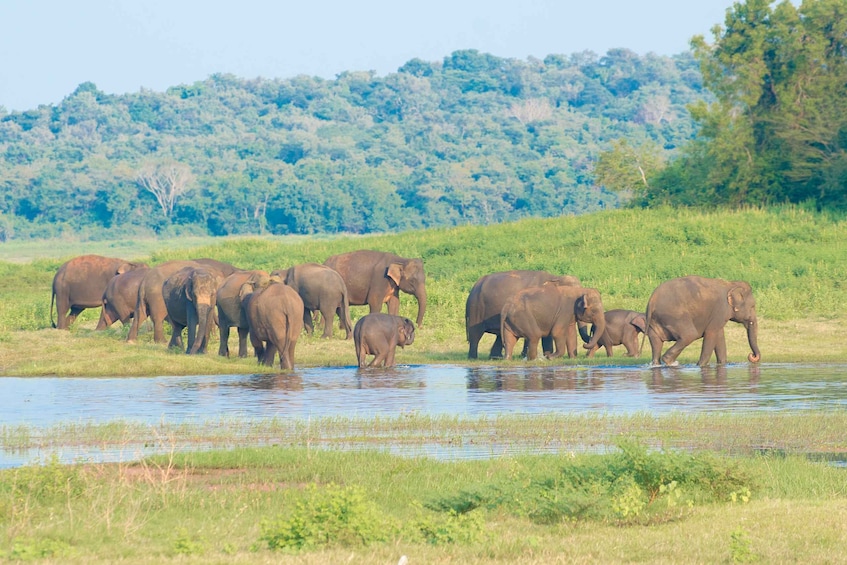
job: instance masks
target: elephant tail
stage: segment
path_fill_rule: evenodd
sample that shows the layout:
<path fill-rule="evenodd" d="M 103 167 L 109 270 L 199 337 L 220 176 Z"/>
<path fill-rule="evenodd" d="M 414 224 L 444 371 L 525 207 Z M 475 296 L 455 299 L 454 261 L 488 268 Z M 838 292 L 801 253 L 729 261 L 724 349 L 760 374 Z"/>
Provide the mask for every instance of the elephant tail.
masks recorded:
<path fill-rule="evenodd" d="M 56 296 L 56 293 L 54 288 L 51 295 L 50 316 L 50 318 L 51 324 L 53 328 L 57 328 L 57 324 L 54 320 L 53 317 L 53 313 Z"/>
<path fill-rule="evenodd" d="M 345 325 L 346 337 L 348 339 L 352 338 L 353 328 L 352 321 L 350 316 L 348 290 L 342 279 L 342 302 L 339 314 L 340 314 L 341 322 Z"/>

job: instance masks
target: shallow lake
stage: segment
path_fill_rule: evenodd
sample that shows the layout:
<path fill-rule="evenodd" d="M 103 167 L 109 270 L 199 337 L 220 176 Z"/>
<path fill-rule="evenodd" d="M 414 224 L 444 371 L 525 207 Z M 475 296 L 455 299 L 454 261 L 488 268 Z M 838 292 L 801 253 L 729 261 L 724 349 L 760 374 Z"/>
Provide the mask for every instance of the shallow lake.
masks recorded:
<path fill-rule="evenodd" d="M 359 370 L 355 367 L 309 368 L 286 374 L 190 376 L 166 376 L 146 378 L 0 378 L 0 427 L 23 425 L 41 429 L 60 423 L 98 423 L 119 420 L 154 424 L 160 422 L 200 422 L 229 417 L 301 419 L 332 416 L 361 417 L 410 413 L 433 415 L 450 414 L 470 417 L 508 413 L 601 413 L 736 411 L 798 411 L 812 409 L 842 409 L 847 407 L 847 365 L 823 364 L 742 364 L 702 368 L 694 366 L 654 369 L 647 366 L 502 366 L 408 365 L 386 370 Z M 32 458 L 34 453 L 0 453 L 0 467 L 20 464 Z"/>

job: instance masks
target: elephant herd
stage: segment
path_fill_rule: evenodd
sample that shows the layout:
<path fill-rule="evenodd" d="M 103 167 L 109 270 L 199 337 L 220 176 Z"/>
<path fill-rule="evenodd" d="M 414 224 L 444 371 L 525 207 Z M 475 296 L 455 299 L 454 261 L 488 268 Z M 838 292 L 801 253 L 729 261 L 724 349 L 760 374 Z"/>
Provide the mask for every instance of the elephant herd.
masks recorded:
<path fill-rule="evenodd" d="M 56 328 L 67 329 L 83 309 L 102 307 L 97 329 L 105 329 L 117 321 L 131 325 L 126 341 L 135 342 L 140 326 L 149 318 L 153 327 L 154 342 L 165 342 L 164 320 L 173 328 L 169 346 L 184 348 L 188 354 L 206 353 L 212 326 L 220 327 L 220 355 L 229 356 L 229 332 L 236 327 L 239 338 L 238 356 L 246 357 L 248 336 L 260 363 L 272 366 L 278 353 L 281 369 L 293 369 L 296 342 L 302 330 L 313 331 L 313 313 L 321 312 L 324 338 L 332 336 L 332 321 L 337 313 L 347 339 L 354 338 L 359 366 L 393 364 L 395 347 L 413 343 L 415 326 L 411 320 L 398 316 L 400 290 L 414 295 L 418 301 L 417 326 L 422 323 L 426 308 L 426 282 L 422 259 L 403 258 L 386 252 L 362 250 L 329 257 L 324 264 L 307 263 L 271 272 L 239 269 L 229 264 L 211 259 L 175 260 L 154 267 L 96 255 L 77 256 L 61 266 L 54 277 L 51 301 L 51 322 L 54 303 L 57 311 Z M 352 327 L 349 305 L 368 305 L 371 312 Z M 388 304 L 388 314 L 380 314 L 383 304 Z M 183 344 L 183 330 L 187 330 L 187 342 Z M 366 355 L 374 355 L 373 360 L 367 364 Z"/>
<path fill-rule="evenodd" d="M 150 318 L 156 343 L 164 343 L 164 320 L 168 320 L 173 332 L 168 346 L 184 348 L 189 354 L 206 352 L 212 326 L 220 327 L 219 355 L 229 356 L 229 330 L 238 330 L 238 357 L 246 357 L 248 337 L 260 364 L 273 365 L 278 353 L 281 369 L 293 369 L 296 341 L 303 330 L 314 332 L 313 314 L 320 311 L 323 337 L 331 337 L 333 318 L 337 315 L 346 338 L 354 341 L 359 366 L 393 366 L 396 347 L 412 344 L 427 306 L 426 279 L 423 262 L 380 251 L 362 250 L 329 257 L 323 264 L 307 263 L 273 271 L 243 270 L 213 259 L 176 260 L 153 266 L 90 254 L 75 258 L 62 265 L 54 276 L 50 318 L 55 303 L 58 317 L 53 327 L 67 329 L 83 309 L 102 307 L 97 329 L 105 329 L 117 321 L 131 323 L 127 341 L 136 341 L 141 323 Z M 751 352 L 747 359 L 757 363 L 760 358 L 755 300 L 748 282 L 689 276 L 663 282 L 653 291 L 644 313 L 627 310 L 605 310 L 598 290 L 584 287 L 577 277 L 540 271 L 514 270 L 483 275 L 473 286 L 467 298 L 465 316 L 469 359 L 477 359 L 480 340 L 486 332 L 495 336 L 489 357 L 511 359 L 518 339 L 524 338 L 523 354 L 530 360 L 537 358 L 539 341 L 546 357 L 576 357 L 578 332 L 590 357 L 602 346 L 611 357 L 613 345 L 624 345 L 628 356 L 639 355 L 638 333 L 646 334 L 652 348 L 652 365 L 674 365 L 681 351 L 698 338 L 704 340 L 698 365 L 706 365 L 714 352 L 719 365 L 728 362 L 724 326 L 729 320 L 745 325 Z M 418 307 L 416 322 L 398 316 L 400 290 L 416 296 Z M 352 326 L 349 305 L 368 305 L 371 312 Z M 664 342 L 676 342 L 663 354 Z M 385 303 L 389 314 L 380 313 Z M 181 337 L 187 328 L 186 344 Z"/>

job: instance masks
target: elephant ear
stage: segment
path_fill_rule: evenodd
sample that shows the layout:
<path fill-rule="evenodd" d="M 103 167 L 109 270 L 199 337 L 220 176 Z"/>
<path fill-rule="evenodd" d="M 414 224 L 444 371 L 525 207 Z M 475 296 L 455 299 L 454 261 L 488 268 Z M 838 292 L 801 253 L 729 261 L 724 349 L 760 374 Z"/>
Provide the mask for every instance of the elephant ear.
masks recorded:
<path fill-rule="evenodd" d="M 120 264 L 117 268 L 115 272 L 115 275 L 119 275 L 129 271 L 133 269 L 133 265 L 129 263 L 125 262 Z"/>
<path fill-rule="evenodd" d="M 744 292 L 744 288 L 740 286 L 735 286 L 730 289 L 727 296 L 727 300 L 733 312 L 739 312 L 739 306 L 744 302 L 745 298 Z"/>
<path fill-rule="evenodd" d="M 403 275 L 403 265 L 399 263 L 391 263 L 388 267 L 386 272 L 386 276 L 393 281 L 396 286 L 399 286 L 401 280 Z"/>
<path fill-rule="evenodd" d="M 640 314 L 634 316 L 630 323 L 639 331 L 642 333 L 646 333 L 646 315 L 638 313 Z"/>
<path fill-rule="evenodd" d="M 243 302 L 246 298 L 254 292 L 254 284 L 249 281 L 241 285 L 239 292 L 239 300 Z"/>

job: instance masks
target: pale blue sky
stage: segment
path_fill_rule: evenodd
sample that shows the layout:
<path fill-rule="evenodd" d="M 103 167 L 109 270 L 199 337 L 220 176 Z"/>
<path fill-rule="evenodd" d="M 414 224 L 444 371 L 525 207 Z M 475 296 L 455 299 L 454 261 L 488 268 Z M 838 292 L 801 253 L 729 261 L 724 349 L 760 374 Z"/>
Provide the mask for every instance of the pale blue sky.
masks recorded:
<path fill-rule="evenodd" d="M 9 110 L 24 110 L 59 102 L 81 83 L 90 81 L 109 94 L 121 94 L 145 88 L 160 92 L 171 86 L 202 80 L 215 73 L 231 73 L 242 78 L 288 78 L 302 73 L 331 79 L 343 71 L 373 70 L 383 77 L 414 57 L 436 62 L 458 49 L 475 49 L 501 57 L 522 59 L 591 50 L 601 55 L 611 48 L 624 47 L 643 55 L 649 52 L 670 55 L 686 51 L 690 37 L 701 33 L 711 40 L 711 26 L 722 23 L 732 0 L 429 0 L 421 3 L 398 0 L 239 0 L 4 0 L 0 5 L 0 105 Z"/>

